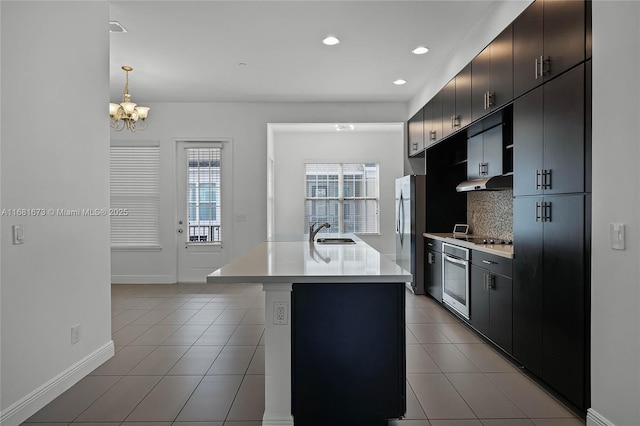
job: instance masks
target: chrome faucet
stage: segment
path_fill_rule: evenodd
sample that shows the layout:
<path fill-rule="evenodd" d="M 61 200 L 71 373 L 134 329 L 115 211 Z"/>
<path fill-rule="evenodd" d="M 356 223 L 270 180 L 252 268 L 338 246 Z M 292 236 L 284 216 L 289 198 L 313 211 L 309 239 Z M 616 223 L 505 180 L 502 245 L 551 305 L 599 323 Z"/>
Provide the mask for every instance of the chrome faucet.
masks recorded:
<path fill-rule="evenodd" d="M 328 223 L 321 224 L 315 231 L 314 228 L 317 223 L 315 223 L 310 226 L 309 231 L 309 241 L 312 242 L 315 240 L 315 237 L 319 231 L 323 228 L 330 228 L 331 225 Z"/>

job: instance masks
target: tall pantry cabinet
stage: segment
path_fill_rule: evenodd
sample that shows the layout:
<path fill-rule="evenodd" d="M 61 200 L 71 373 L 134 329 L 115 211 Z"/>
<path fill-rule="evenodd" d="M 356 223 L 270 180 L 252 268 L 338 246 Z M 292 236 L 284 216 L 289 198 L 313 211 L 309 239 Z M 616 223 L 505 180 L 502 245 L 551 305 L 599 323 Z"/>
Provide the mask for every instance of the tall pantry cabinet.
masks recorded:
<path fill-rule="evenodd" d="M 586 19 L 589 3 L 573 1 L 537 0 L 514 23 L 514 93 L 517 97 L 513 103 L 514 167 L 514 266 L 513 291 L 513 357 L 579 409 L 584 410 L 588 407 L 588 342 L 589 248 L 590 187 L 586 184 L 590 168 L 590 117 L 590 64 L 586 52 Z"/>

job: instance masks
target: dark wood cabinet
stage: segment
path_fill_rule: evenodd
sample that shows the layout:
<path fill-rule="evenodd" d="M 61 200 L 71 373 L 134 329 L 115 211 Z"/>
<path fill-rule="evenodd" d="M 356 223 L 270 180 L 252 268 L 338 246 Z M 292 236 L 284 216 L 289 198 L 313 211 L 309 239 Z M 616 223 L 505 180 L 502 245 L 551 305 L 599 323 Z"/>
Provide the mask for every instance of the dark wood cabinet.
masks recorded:
<path fill-rule="evenodd" d="M 512 26 L 510 25 L 487 46 L 472 62 L 472 120 L 474 121 L 513 100 L 513 51 Z"/>
<path fill-rule="evenodd" d="M 424 106 L 424 132 L 425 148 L 426 148 L 438 141 L 443 137 L 442 105 L 441 100 L 441 94 L 439 92 Z"/>
<path fill-rule="evenodd" d="M 584 192 L 585 184 L 585 103 L 584 85 L 585 71 L 584 65 L 580 65 L 547 84 L 528 93 L 514 102 L 513 106 L 514 174 L 514 196 L 527 195 Z"/>
<path fill-rule="evenodd" d="M 512 352 L 512 280 L 510 276 L 512 261 L 506 258 L 497 260 L 497 256 L 490 255 L 474 250 L 472 254 L 472 262 L 470 276 L 471 296 L 470 301 L 471 305 L 470 322 L 474 328 L 491 340 L 508 353 Z M 509 276 L 498 274 L 493 268 L 510 272 Z"/>
<path fill-rule="evenodd" d="M 503 139 L 502 124 L 499 125 L 476 135 L 468 139 L 467 144 L 467 179 L 477 179 L 486 177 L 502 175 L 503 171 Z"/>
<path fill-rule="evenodd" d="M 441 250 L 442 245 L 440 241 L 433 239 L 425 238 L 426 247 L 425 248 L 426 257 L 425 276 L 425 292 L 431 296 L 439 302 L 442 302 L 442 254 Z"/>
<path fill-rule="evenodd" d="M 454 124 L 456 124 L 456 130 L 467 126 L 472 123 L 471 104 L 471 99 L 472 77 L 471 72 L 472 68 L 472 64 L 470 63 L 462 69 L 456 76 L 456 105 L 455 109 L 456 120 L 454 120 Z"/>
<path fill-rule="evenodd" d="M 542 379 L 577 406 L 586 409 L 585 398 L 585 337 L 587 320 L 585 311 L 586 284 L 585 280 L 584 195 L 577 194 L 553 197 L 544 197 L 544 201 L 549 203 L 550 219 L 544 223 L 543 254 L 542 340 Z"/>
<path fill-rule="evenodd" d="M 526 9 L 513 23 L 514 87 L 514 93 L 516 97 L 557 76 L 581 62 L 585 60 L 585 19 L 586 7 L 584 1 L 537 0 Z"/>
<path fill-rule="evenodd" d="M 546 80 L 555 77 L 581 62 L 585 60 L 585 23 L 586 1 L 571 1 L 543 0 L 543 20 L 544 50 L 543 54 L 548 60 Z"/>
<path fill-rule="evenodd" d="M 424 108 L 421 108 L 413 117 L 409 119 L 408 124 L 408 155 L 411 156 L 416 154 L 420 152 L 424 149 Z"/>
<path fill-rule="evenodd" d="M 543 222 L 535 220 L 538 211 L 537 205 L 542 201 L 542 197 L 515 197 L 513 205 L 514 227 L 513 302 L 513 356 L 535 375 L 542 378 L 542 274 L 543 260 L 542 255 L 543 233 Z"/>
<path fill-rule="evenodd" d="M 544 194 L 553 194 L 577 192 L 583 192 L 585 187 L 585 174 L 584 170 L 585 154 L 585 114 L 585 89 L 584 85 L 585 77 L 585 65 L 580 65 L 550 82 L 544 86 L 544 169 L 548 174 Z"/>
<path fill-rule="evenodd" d="M 471 123 L 471 74 L 472 64 L 470 63 L 462 70 L 441 90 L 442 110 L 442 129 L 443 138 L 457 131 Z"/>
<path fill-rule="evenodd" d="M 455 132 L 456 128 L 454 124 L 456 111 L 455 95 L 456 93 L 456 79 L 452 78 L 440 91 L 442 111 L 442 136 L 446 137 Z"/>
<path fill-rule="evenodd" d="M 587 314 L 585 306 L 588 285 L 585 279 L 586 258 L 585 237 L 585 197 L 582 193 L 539 197 L 517 197 L 514 201 L 514 271 L 513 294 L 513 356 L 529 370 L 540 377 L 548 384 L 580 409 L 586 408 L 585 394 L 586 360 L 586 334 Z"/>

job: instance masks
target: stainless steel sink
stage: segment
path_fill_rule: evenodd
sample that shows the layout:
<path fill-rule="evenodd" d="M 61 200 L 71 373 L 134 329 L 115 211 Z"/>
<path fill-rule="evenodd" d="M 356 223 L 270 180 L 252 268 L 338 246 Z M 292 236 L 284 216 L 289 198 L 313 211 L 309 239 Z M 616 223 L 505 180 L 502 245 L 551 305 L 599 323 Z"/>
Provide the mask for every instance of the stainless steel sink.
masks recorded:
<path fill-rule="evenodd" d="M 315 241 L 319 244 L 331 244 L 335 245 L 342 244 L 356 244 L 356 243 L 353 239 L 349 238 L 319 238 Z"/>

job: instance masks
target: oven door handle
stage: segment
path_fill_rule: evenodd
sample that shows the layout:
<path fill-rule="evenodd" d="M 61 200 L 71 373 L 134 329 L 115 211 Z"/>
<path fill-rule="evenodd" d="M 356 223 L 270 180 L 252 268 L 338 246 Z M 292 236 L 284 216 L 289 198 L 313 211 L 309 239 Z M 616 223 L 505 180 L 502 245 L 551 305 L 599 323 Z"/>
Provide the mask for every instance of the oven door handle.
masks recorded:
<path fill-rule="evenodd" d="M 467 261 L 453 257 L 450 256 L 445 254 L 444 257 L 445 260 L 453 263 L 466 266 L 468 265 L 468 261 Z"/>

